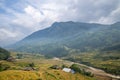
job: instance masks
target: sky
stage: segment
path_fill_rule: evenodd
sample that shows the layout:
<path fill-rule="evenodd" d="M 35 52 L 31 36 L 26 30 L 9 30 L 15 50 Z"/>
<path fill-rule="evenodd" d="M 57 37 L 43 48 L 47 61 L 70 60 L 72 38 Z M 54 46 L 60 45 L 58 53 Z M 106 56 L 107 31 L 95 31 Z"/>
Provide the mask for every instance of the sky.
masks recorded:
<path fill-rule="evenodd" d="M 108 24 L 112 24 L 116 22 L 120 21 L 120 0 L 0 0 L 0 46 L 4 46 L 15 43 L 15 42 L 20 40 L 34 32 L 48 27 L 53 23 L 56 22 L 61 22 L 71 21 L 80 22 L 93 23 Z"/>

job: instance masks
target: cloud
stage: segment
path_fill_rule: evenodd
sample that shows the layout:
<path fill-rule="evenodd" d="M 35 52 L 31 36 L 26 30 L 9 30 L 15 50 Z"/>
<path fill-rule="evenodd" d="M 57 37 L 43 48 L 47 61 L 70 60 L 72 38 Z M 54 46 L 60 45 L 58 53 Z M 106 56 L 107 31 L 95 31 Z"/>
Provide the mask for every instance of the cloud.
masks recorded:
<path fill-rule="evenodd" d="M 120 13 L 120 7 L 117 8 L 110 13 L 109 15 L 102 17 L 98 20 L 98 24 L 99 23 L 109 24 L 117 22 L 120 20 L 120 15 L 119 17 Z"/>
<path fill-rule="evenodd" d="M 15 39 L 17 41 L 30 34 L 38 30 L 43 29 L 50 26 L 53 22 L 58 21 L 70 21 L 85 22 L 96 23 L 109 24 L 119 21 L 120 21 L 120 0 L 60 0 L 62 1 L 56 0 L 17 0 L 0 0 L 0 32 L 1 30 L 2 34 L 0 34 L 0 42 L 4 40 L 4 43 L 8 41 L 6 39 L 5 37 L 10 40 L 14 40 Z"/>
<path fill-rule="evenodd" d="M 4 38 L 11 37 L 12 38 L 12 37 L 16 37 L 18 35 L 15 32 L 11 32 L 5 29 L 2 29 L 2 28 L 0 29 L 0 33 L 2 33 L 2 34 L 0 34 L 0 36 L 4 37 Z M 4 36 L 5 36 L 5 37 Z M 2 39 L 2 38 L 1 38 Z"/>
<path fill-rule="evenodd" d="M 29 5 L 29 6 L 24 9 L 25 12 L 31 17 L 37 21 L 35 22 L 39 22 L 43 20 L 43 18 L 42 20 L 43 16 L 40 12 L 40 11 Z"/>
<path fill-rule="evenodd" d="M 45 28 L 45 27 L 49 25 L 45 25 L 47 24 L 47 19 L 50 19 L 48 18 L 44 15 L 43 15 L 42 11 L 41 11 L 38 9 L 30 5 L 28 5 L 23 9 L 24 13 L 15 13 L 14 16 L 15 14 L 15 19 L 12 20 L 12 23 L 18 25 L 23 26 L 21 27 L 25 27 L 32 32 L 36 31 L 37 30 Z"/>
<path fill-rule="evenodd" d="M 2 29 L 1 27 L 0 32 L 1 33 L 3 34 L 0 34 L 0 44 L 2 47 L 2 45 L 6 46 L 6 45 L 14 43 L 16 41 L 21 39 L 21 38 L 17 36 L 22 36 L 24 35 L 19 32 L 15 31 L 14 32 L 3 28 Z"/>

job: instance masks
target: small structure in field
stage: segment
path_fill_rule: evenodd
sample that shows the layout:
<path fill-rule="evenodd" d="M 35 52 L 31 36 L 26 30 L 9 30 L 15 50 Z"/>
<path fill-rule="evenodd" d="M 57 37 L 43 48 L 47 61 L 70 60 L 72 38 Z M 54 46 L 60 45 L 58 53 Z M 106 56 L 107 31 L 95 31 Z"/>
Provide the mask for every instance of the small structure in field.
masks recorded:
<path fill-rule="evenodd" d="M 74 74 L 75 72 L 75 71 L 69 68 L 64 68 L 62 69 L 65 73 L 66 72 Z"/>
<path fill-rule="evenodd" d="M 15 62 L 17 60 L 11 56 L 6 60 L 10 62 Z"/>
<path fill-rule="evenodd" d="M 35 70 L 35 69 L 31 67 L 27 67 L 22 70 L 27 71 L 31 71 Z"/>
<path fill-rule="evenodd" d="M 60 60 L 60 59 L 56 57 L 54 57 L 53 60 L 61 61 Z"/>
<path fill-rule="evenodd" d="M 49 68 L 54 69 L 60 69 L 62 68 L 57 65 L 54 65 Z"/>

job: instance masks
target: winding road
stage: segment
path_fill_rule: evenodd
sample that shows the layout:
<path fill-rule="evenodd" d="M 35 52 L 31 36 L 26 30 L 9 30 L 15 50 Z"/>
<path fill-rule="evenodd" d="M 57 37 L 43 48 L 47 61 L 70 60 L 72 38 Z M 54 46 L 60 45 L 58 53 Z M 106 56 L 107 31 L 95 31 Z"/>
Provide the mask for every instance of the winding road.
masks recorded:
<path fill-rule="evenodd" d="M 107 78 L 103 80 L 120 80 L 120 75 L 118 76 L 107 73 L 103 70 L 99 69 L 89 66 L 87 66 L 87 65 L 74 62 L 66 60 L 63 60 L 59 58 L 52 58 L 55 60 L 62 61 L 64 63 L 69 63 L 70 65 L 75 64 L 77 64 L 81 66 L 85 67 L 85 71 L 88 71 L 92 73 L 96 76 L 102 77 L 106 78 L 105 77 Z M 100 79 L 98 80 L 102 80 L 104 79 Z"/>
<path fill-rule="evenodd" d="M 120 80 L 120 76 L 118 76 L 107 73 L 103 70 L 99 69 L 89 66 L 88 66 L 84 64 L 76 63 L 77 64 L 81 66 L 82 66 L 86 67 L 86 71 L 88 71 L 92 73 L 97 76 L 101 76 L 104 77 L 102 76 L 107 77 L 111 78 L 111 80 Z M 72 63 L 73 63 L 73 62 L 72 61 Z"/>

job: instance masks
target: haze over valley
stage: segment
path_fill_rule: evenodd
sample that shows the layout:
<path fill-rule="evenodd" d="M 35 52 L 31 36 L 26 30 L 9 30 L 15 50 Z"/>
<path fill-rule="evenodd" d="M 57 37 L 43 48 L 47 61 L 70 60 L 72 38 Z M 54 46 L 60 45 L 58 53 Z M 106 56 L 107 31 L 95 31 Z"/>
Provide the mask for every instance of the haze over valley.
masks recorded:
<path fill-rule="evenodd" d="M 120 0 L 96 0 L 98 1 L 92 0 L 65 0 L 67 1 L 61 0 L 62 1 L 54 0 L 55 1 L 49 0 L 43 0 L 45 1 L 40 0 L 34 1 L 36 0 L 1 0 L 0 3 L 0 43 L 0 80 L 40 80 L 119 80 L 120 78 L 120 20 Z"/>

